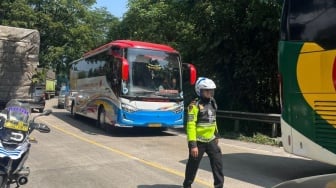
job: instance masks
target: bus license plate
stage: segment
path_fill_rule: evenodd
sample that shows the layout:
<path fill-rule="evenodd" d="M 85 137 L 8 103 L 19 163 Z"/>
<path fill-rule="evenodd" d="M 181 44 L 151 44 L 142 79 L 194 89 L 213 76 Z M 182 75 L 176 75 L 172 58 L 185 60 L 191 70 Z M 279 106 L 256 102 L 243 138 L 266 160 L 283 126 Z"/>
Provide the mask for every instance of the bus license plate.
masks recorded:
<path fill-rule="evenodd" d="M 148 124 L 148 127 L 161 127 L 162 125 L 158 123 L 154 124 Z"/>

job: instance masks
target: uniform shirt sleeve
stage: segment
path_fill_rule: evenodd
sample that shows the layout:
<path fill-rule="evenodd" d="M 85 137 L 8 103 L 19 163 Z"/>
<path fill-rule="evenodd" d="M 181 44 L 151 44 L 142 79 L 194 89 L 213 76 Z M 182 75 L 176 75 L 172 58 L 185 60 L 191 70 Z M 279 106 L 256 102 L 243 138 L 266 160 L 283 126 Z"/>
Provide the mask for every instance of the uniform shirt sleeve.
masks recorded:
<path fill-rule="evenodd" d="M 194 104 L 190 104 L 188 108 L 188 112 L 187 129 L 187 134 L 188 144 L 189 148 L 192 148 L 197 146 L 196 143 L 196 126 L 198 111 L 197 106 Z"/>

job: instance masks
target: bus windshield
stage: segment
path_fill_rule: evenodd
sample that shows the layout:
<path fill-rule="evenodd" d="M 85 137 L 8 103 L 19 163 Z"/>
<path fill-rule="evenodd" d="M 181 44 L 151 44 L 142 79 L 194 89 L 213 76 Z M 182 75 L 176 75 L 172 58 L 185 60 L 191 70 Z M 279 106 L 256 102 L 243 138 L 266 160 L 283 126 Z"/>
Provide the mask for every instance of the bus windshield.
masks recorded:
<path fill-rule="evenodd" d="M 180 58 L 177 53 L 170 53 L 162 51 L 150 50 L 147 49 L 129 48 L 127 52 L 127 58 L 129 65 L 129 78 L 128 82 L 123 84 L 123 94 L 130 97 L 156 97 L 177 98 L 181 98 L 182 95 Z"/>
<path fill-rule="evenodd" d="M 336 1 L 327 1 L 315 0 L 305 1 L 303 4 L 301 0 L 294 0 L 290 1 L 285 1 L 284 7 L 282 15 L 281 32 L 281 40 L 298 41 L 315 42 L 321 46 L 325 49 L 334 49 L 336 46 L 336 32 L 334 32 L 336 28 Z"/>

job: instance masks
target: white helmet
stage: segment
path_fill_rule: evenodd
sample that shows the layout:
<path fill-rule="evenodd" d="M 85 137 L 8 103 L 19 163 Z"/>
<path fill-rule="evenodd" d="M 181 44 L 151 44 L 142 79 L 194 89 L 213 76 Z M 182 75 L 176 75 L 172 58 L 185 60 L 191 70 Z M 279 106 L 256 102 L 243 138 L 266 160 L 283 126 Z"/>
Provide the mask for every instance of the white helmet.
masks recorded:
<path fill-rule="evenodd" d="M 201 89 L 215 89 L 216 87 L 215 83 L 210 79 L 203 77 L 199 77 L 196 82 L 195 87 L 196 94 L 199 96 L 201 95 Z"/>

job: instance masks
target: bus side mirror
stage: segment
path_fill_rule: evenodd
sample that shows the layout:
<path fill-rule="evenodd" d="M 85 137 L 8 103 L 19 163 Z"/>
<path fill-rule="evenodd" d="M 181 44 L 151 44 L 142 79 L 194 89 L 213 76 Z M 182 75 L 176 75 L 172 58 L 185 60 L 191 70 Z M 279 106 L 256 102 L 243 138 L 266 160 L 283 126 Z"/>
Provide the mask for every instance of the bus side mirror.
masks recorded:
<path fill-rule="evenodd" d="M 121 72 L 122 70 L 122 80 L 127 81 L 129 77 L 129 65 L 126 59 L 124 57 L 122 60 L 122 65 L 121 70 L 122 68 Z"/>
<path fill-rule="evenodd" d="M 189 82 L 192 86 L 193 85 L 196 83 L 196 79 L 197 73 L 195 66 L 193 64 L 183 63 L 183 79 L 185 80 L 189 80 Z"/>

